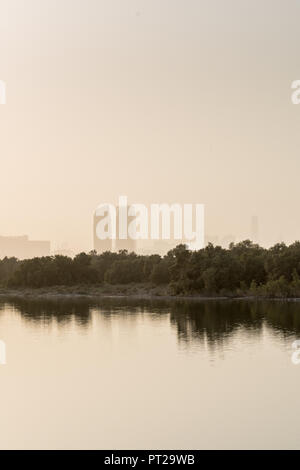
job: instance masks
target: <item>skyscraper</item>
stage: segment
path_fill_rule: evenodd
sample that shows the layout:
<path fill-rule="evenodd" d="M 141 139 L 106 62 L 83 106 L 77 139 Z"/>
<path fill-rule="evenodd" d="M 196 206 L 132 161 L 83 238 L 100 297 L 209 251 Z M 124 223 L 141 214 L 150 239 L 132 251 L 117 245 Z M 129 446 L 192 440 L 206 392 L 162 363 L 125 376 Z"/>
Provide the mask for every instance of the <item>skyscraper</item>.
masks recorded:
<path fill-rule="evenodd" d="M 136 215 L 132 213 L 132 207 L 131 210 L 131 215 L 129 215 L 129 206 L 117 206 L 113 211 L 110 206 L 104 207 L 100 210 L 101 215 L 96 211 L 94 215 L 94 227 L 93 231 L 94 241 L 94 250 L 98 253 L 102 253 L 106 251 L 115 251 L 126 250 L 130 252 L 136 251 L 136 240 L 130 237 L 128 229 L 131 223 L 131 233 L 132 231 L 132 224 L 136 219 Z M 103 231 L 107 233 L 107 237 L 102 239 L 103 234 L 99 233 Z M 115 238 L 113 235 L 113 228 L 115 225 Z M 99 230 L 101 221 L 102 223 L 101 231 Z"/>
<path fill-rule="evenodd" d="M 115 251 L 126 250 L 129 252 L 136 252 L 136 240 L 132 239 L 129 235 L 128 231 L 129 225 L 133 223 L 136 219 L 136 214 L 130 215 L 128 213 L 129 206 L 118 206 L 116 209 L 116 230 Z M 120 227 L 123 227 L 123 230 L 120 231 Z"/>
<path fill-rule="evenodd" d="M 94 246 L 94 250 L 99 254 L 100 254 L 107 251 L 111 251 L 113 250 L 112 239 L 110 238 L 102 239 L 99 237 L 99 233 L 97 231 L 98 224 L 104 219 L 104 215 L 98 215 L 96 210 L 94 217 L 93 230 Z M 107 212 L 106 217 L 110 218 L 111 217 L 108 206 L 107 208 Z"/>

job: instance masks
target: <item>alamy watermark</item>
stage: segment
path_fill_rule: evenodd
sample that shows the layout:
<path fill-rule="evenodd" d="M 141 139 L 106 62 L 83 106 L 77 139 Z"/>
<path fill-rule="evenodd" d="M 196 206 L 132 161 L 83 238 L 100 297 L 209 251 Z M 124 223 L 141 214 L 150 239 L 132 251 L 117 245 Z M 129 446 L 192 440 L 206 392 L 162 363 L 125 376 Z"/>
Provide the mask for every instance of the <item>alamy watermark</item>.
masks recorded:
<path fill-rule="evenodd" d="M 6 345 L 4 341 L 0 340 L 0 365 L 6 365 Z"/>
<path fill-rule="evenodd" d="M 128 205 L 128 200 L 127 196 L 120 196 L 118 206 L 108 203 L 100 204 L 96 210 L 95 215 L 97 219 L 96 231 L 96 235 L 99 240 L 129 240 L 170 240 L 185 241 L 191 250 L 197 250 L 203 248 L 205 244 L 204 237 L 204 204 L 168 204 L 164 203 L 160 204 L 151 204 L 149 208 L 143 204 L 134 204 Z"/>
<path fill-rule="evenodd" d="M 291 360 L 294 365 L 299 365 L 300 363 L 300 340 L 296 340 L 292 343 L 292 347 L 295 351 L 292 354 Z"/>
<path fill-rule="evenodd" d="M 0 80 L 0 105 L 5 105 L 6 103 L 6 83 L 4 81 Z"/>
<path fill-rule="evenodd" d="M 291 85 L 292 90 L 295 90 L 292 92 L 291 99 L 292 103 L 296 105 L 299 104 L 300 104 L 300 80 L 294 80 Z"/>

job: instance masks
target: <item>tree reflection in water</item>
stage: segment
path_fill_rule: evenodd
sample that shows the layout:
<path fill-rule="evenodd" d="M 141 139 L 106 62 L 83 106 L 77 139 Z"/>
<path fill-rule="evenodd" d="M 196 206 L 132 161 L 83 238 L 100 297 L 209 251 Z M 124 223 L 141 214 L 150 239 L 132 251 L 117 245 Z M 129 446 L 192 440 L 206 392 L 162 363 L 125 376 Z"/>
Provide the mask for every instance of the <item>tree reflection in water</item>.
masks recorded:
<path fill-rule="evenodd" d="M 109 298 L 98 300 L 94 300 L 82 298 L 54 299 L 27 299 L 15 298 L 13 299 L 2 299 L 0 305 L 0 312 L 9 309 L 20 314 L 25 321 L 41 326 L 47 326 L 54 322 L 60 327 L 66 327 L 72 322 L 82 328 L 87 328 L 91 326 L 92 315 L 96 313 L 103 316 L 108 320 L 113 316 L 130 317 L 132 321 L 145 314 L 150 318 L 169 318 L 171 327 L 176 329 L 178 340 L 187 344 L 207 341 L 208 345 L 221 344 L 231 338 L 237 330 L 243 328 L 250 334 L 261 335 L 265 325 L 284 337 L 288 337 L 292 335 L 300 335 L 300 302 L 294 301 L 263 301 L 241 300 L 159 300 L 155 299 L 149 300 L 117 298 Z"/>

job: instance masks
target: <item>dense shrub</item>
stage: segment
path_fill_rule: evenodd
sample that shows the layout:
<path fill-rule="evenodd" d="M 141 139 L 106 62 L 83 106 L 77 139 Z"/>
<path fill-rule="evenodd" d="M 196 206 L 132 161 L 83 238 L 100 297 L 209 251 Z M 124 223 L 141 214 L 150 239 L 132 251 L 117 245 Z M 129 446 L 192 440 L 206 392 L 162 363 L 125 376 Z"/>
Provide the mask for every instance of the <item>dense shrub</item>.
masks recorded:
<path fill-rule="evenodd" d="M 143 256 L 123 251 L 117 253 L 107 252 L 99 255 L 95 252 L 78 254 L 74 259 L 63 256 L 46 257 L 20 261 L 14 258 L 4 258 L 0 263 L 0 284 L 12 287 L 42 287 L 59 285 L 98 284 L 105 282 L 111 284 L 148 283 L 155 285 L 168 285 L 171 292 L 175 294 L 199 294 L 211 295 L 224 293 L 241 295 L 248 294 L 275 297 L 300 296 L 300 242 L 296 242 L 289 246 L 282 243 L 268 249 L 263 248 L 247 240 L 236 244 L 231 244 L 228 250 L 211 244 L 199 251 L 189 251 L 185 245 L 179 245 L 163 257 L 157 255 Z"/>

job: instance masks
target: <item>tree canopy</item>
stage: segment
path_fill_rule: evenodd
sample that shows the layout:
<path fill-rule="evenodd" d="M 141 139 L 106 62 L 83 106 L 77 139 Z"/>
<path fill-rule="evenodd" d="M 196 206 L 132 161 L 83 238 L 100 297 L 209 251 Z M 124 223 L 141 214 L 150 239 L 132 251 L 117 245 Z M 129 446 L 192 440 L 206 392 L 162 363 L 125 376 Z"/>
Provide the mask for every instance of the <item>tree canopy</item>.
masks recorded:
<path fill-rule="evenodd" d="M 139 255 L 125 251 L 98 254 L 95 252 L 79 254 L 73 258 L 65 256 L 51 256 L 20 261 L 15 258 L 5 258 L 0 261 L 0 281 L 2 285 L 14 288 L 26 287 L 35 288 L 53 286 L 88 284 L 98 285 L 103 283 L 114 284 L 146 283 L 168 286 L 169 293 L 179 295 L 203 294 L 208 295 L 241 295 L 246 294 L 286 297 L 300 295 L 300 242 L 296 242 L 288 246 L 283 243 L 277 244 L 269 249 L 264 248 L 247 240 L 236 244 L 231 244 L 228 249 L 210 244 L 198 251 L 191 251 L 184 245 L 179 245 L 164 256 L 156 255 Z"/>

